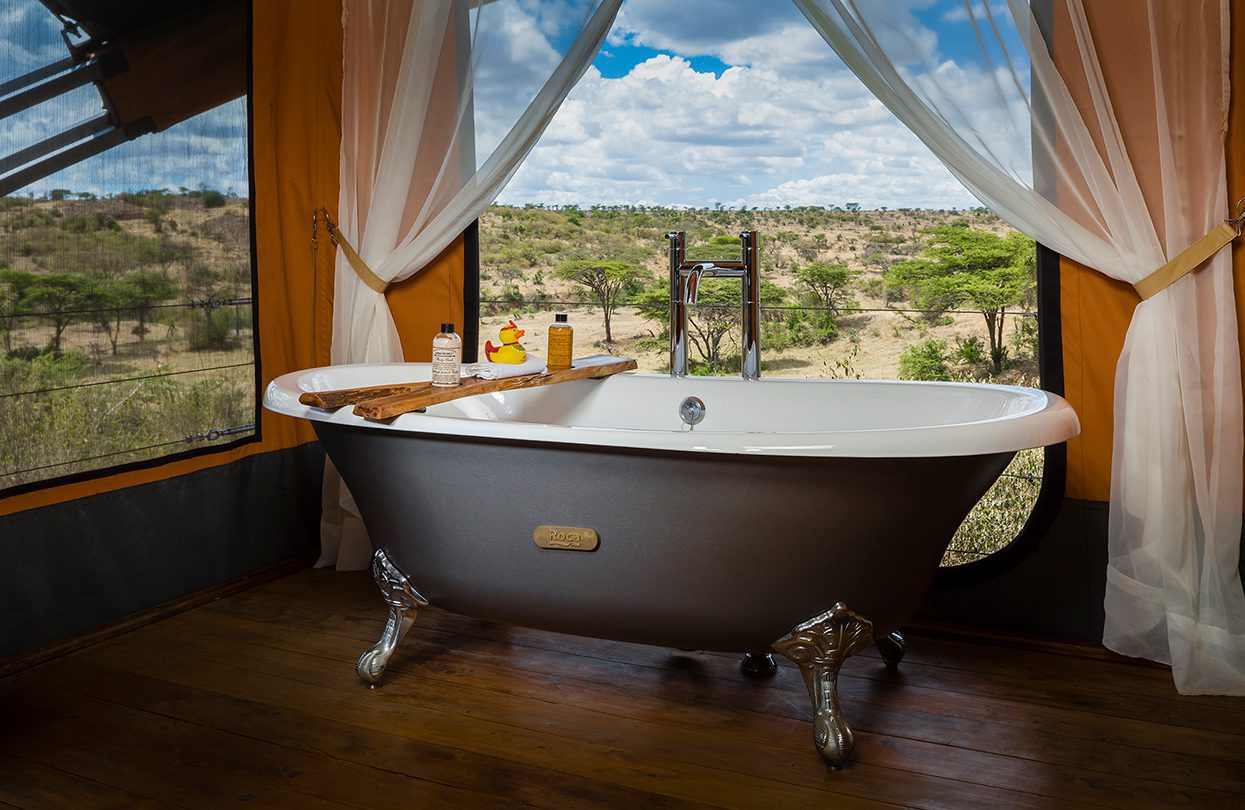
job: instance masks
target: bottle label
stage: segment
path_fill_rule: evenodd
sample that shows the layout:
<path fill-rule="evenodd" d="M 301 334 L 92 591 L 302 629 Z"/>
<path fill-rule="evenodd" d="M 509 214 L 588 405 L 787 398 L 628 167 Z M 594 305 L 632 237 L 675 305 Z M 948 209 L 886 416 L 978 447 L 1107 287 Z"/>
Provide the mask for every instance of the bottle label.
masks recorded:
<path fill-rule="evenodd" d="M 460 384 L 461 349 L 457 347 L 434 347 L 432 353 L 432 385 L 437 386 L 455 386 Z"/>
<path fill-rule="evenodd" d="M 547 366 L 550 371 L 564 370 L 572 367 L 573 330 L 569 328 L 551 328 L 548 333 L 548 349 Z"/>

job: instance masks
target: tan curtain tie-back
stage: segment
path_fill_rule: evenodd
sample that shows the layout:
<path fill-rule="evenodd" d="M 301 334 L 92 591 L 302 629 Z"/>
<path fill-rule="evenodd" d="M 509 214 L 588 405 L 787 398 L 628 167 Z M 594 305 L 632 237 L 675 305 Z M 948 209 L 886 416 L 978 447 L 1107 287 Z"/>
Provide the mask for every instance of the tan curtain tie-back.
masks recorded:
<path fill-rule="evenodd" d="M 339 230 L 325 208 L 319 208 L 319 212 L 323 217 L 331 239 L 344 253 L 349 263 L 359 277 L 369 288 L 382 295 L 386 292 L 389 284 L 374 273 L 362 259 Z"/>
<path fill-rule="evenodd" d="M 1151 298 L 1200 266 L 1226 245 L 1242 234 L 1242 224 L 1245 220 L 1245 213 L 1241 213 L 1245 198 L 1237 204 L 1238 216 L 1231 220 L 1225 220 L 1204 236 L 1192 244 L 1160 268 L 1133 285 L 1137 292 L 1144 301 Z"/>

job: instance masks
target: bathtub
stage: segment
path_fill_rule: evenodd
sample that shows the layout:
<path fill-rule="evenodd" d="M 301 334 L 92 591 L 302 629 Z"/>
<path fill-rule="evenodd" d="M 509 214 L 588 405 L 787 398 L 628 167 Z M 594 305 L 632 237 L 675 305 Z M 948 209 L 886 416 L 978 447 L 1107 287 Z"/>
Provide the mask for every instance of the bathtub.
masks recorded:
<path fill-rule="evenodd" d="M 429 604 L 473 617 L 559 632 L 679 648 L 751 653 L 750 668 L 764 670 L 762 654 L 773 648 L 799 664 L 813 698 L 815 743 L 828 763 L 840 764 L 852 748 L 852 734 L 837 703 L 836 676 L 843 659 L 874 642 L 892 666 L 902 654 L 901 627 L 917 609 L 960 522 L 1020 449 L 1062 442 L 1080 430 L 1075 413 L 1061 397 L 1032 389 L 977 384 L 667 377 L 634 373 L 466 398 L 381 422 L 368 422 L 345 407 L 332 412 L 299 404 L 300 392 L 429 380 L 428 363 L 331 367 L 287 374 L 269 384 L 264 404 L 273 411 L 310 420 L 356 501 L 375 548 L 373 571 L 391 614 L 380 641 L 358 661 L 359 676 L 374 685 L 418 606 Z M 680 407 L 691 396 L 703 403 L 702 420 L 693 426 L 682 421 Z"/>

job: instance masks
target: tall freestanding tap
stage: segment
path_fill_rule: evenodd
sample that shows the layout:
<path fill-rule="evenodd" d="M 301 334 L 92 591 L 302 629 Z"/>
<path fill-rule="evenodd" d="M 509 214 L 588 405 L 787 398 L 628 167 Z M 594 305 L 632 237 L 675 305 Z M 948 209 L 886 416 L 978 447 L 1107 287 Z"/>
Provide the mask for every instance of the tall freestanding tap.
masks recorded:
<path fill-rule="evenodd" d="M 741 374 L 745 379 L 758 379 L 760 375 L 759 336 L 760 315 L 757 231 L 741 232 L 741 260 L 695 261 L 686 258 L 686 240 L 684 231 L 668 232 L 670 264 L 670 374 L 675 377 L 687 376 L 688 368 L 687 305 L 697 303 L 700 280 L 706 277 L 739 278 L 742 284 Z"/>

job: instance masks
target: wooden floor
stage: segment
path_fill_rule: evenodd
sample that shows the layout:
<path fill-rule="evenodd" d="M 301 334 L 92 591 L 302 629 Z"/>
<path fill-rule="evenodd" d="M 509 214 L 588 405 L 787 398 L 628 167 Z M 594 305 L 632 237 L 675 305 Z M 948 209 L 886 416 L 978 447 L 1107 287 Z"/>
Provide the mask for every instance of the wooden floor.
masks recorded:
<path fill-rule="evenodd" d="M 382 689 L 367 690 L 355 678 L 352 661 L 378 634 L 384 611 L 369 576 L 306 571 L 206 605 L 0 680 L 0 806 L 78 808 L 164 806 L 216 807 L 237 802 L 291 808 L 342 806 L 402 808 L 471 807 L 990 807 L 1245 808 L 1245 699 L 1177 697 L 1166 671 L 1073 649 L 913 635 L 899 672 L 888 672 L 873 652 L 848 661 L 839 683 L 844 710 L 856 730 L 857 748 L 847 768 L 828 772 L 812 749 L 808 699 L 797 670 L 784 665 L 775 679 L 755 683 L 738 674 L 736 656 L 675 653 L 662 649 L 554 635 L 470 620 L 428 608 L 397 651 Z"/>

